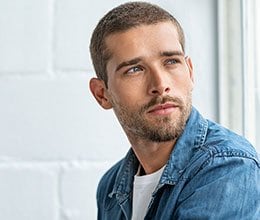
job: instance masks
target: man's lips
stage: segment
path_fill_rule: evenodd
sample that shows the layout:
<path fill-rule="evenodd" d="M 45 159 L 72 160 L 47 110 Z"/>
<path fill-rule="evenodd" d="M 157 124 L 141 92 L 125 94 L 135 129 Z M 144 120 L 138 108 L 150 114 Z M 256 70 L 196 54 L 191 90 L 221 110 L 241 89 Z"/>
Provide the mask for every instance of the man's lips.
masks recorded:
<path fill-rule="evenodd" d="M 176 104 L 170 103 L 166 103 L 164 104 L 160 104 L 153 107 L 149 110 L 148 109 L 148 113 L 154 114 L 157 115 L 164 115 L 169 114 L 174 111 L 175 111 L 175 109 L 179 106 Z"/>

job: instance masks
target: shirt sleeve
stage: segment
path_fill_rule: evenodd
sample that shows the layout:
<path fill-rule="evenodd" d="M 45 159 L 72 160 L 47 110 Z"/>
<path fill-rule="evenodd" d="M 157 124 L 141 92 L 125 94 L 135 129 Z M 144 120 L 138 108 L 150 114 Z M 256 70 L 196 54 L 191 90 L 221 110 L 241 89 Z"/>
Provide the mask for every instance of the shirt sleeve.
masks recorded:
<path fill-rule="evenodd" d="M 217 156 L 208 160 L 200 170 L 192 177 L 190 179 L 184 188 L 179 198 L 177 209 L 175 210 L 173 219 L 227 219 L 260 220 L 260 170 L 259 165 L 254 159 L 243 157 L 217 157 Z"/>

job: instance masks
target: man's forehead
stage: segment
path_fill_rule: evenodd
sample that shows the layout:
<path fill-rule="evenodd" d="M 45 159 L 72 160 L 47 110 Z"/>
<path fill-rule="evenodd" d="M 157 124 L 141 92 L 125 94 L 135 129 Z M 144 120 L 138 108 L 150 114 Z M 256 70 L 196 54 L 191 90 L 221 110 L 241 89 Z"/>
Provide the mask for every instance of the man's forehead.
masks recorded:
<path fill-rule="evenodd" d="M 169 20 L 165 21 L 157 22 L 149 24 L 143 23 L 145 24 L 139 24 L 134 26 L 127 29 L 121 30 L 116 31 L 116 30 L 111 33 L 106 34 L 105 38 L 105 42 L 106 41 L 114 36 L 126 34 L 132 31 L 133 30 L 137 30 L 135 29 L 141 30 L 142 28 L 151 27 L 151 28 L 154 27 L 164 26 L 166 25 L 172 29 L 173 30 L 175 30 L 176 34 L 178 34 L 178 30 L 176 25 L 173 21 Z"/>
<path fill-rule="evenodd" d="M 107 50 L 111 53 L 117 52 L 124 49 L 128 51 L 120 51 L 124 53 L 130 52 L 127 50 L 141 50 L 147 46 L 151 45 L 151 51 L 155 45 L 160 46 L 162 51 L 174 50 L 178 50 L 181 46 L 179 37 L 176 26 L 171 22 L 162 22 L 154 24 L 141 25 L 131 28 L 127 30 L 115 33 L 108 35 L 105 39 L 105 46 Z"/>

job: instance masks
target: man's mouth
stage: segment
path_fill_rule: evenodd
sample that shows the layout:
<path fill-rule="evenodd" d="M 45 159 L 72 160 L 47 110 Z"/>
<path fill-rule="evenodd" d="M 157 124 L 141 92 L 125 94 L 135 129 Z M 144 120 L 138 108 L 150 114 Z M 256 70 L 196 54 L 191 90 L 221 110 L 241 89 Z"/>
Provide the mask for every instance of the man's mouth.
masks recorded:
<path fill-rule="evenodd" d="M 167 115 L 171 113 L 176 110 L 179 106 L 177 104 L 171 103 L 166 103 L 164 104 L 160 104 L 153 107 L 149 110 L 148 109 L 148 113 L 155 115 Z"/>

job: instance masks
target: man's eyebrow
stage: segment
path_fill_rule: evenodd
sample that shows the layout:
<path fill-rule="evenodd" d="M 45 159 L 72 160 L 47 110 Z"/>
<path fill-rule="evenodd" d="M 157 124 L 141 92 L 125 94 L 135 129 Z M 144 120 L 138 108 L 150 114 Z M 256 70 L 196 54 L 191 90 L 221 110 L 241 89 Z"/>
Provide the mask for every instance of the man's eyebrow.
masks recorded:
<path fill-rule="evenodd" d="M 160 53 L 160 56 L 177 56 L 175 55 L 180 56 L 184 56 L 184 53 L 181 51 L 164 51 Z"/>
<path fill-rule="evenodd" d="M 121 63 L 117 66 L 116 71 L 117 71 L 126 66 L 128 66 L 136 64 L 140 62 L 141 60 L 141 58 L 135 58 L 127 61 L 125 61 Z"/>
<path fill-rule="evenodd" d="M 121 63 L 117 66 L 116 71 L 117 71 L 124 67 L 134 65 L 138 63 L 142 60 L 140 57 L 138 57 L 127 61 L 125 61 Z M 181 51 L 175 50 L 177 51 L 164 51 L 160 53 L 160 56 L 184 56 L 184 53 Z"/>

